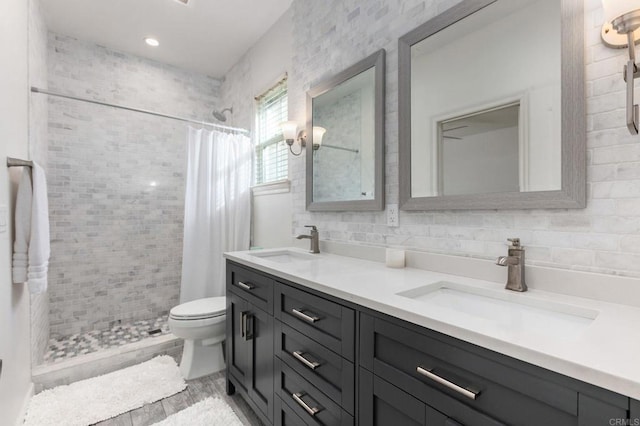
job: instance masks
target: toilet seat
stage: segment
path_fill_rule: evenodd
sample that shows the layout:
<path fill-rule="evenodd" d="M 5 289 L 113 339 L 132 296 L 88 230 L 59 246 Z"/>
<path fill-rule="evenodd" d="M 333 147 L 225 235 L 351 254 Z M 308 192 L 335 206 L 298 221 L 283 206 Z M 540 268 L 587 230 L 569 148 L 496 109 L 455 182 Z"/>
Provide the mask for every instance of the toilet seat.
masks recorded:
<path fill-rule="evenodd" d="M 171 309 L 169 317 L 174 320 L 185 321 L 199 320 L 213 318 L 223 316 L 226 314 L 226 299 L 223 295 L 222 297 L 214 297 L 199 299 L 181 304 Z"/>

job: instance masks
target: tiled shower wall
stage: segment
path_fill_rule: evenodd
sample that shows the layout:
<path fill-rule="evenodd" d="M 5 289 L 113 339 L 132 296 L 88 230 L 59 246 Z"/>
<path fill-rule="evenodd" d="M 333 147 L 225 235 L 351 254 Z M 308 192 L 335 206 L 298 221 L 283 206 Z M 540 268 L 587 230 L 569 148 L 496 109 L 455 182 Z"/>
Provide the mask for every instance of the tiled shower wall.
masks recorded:
<path fill-rule="evenodd" d="M 43 16 L 39 0 L 29 0 L 29 69 L 29 85 L 46 88 L 47 84 L 47 29 Z M 31 159 L 44 167 L 47 163 L 48 146 L 47 131 L 48 103 L 45 97 L 30 94 L 29 111 L 29 147 Z M 30 294 L 31 361 L 33 366 L 40 364 L 46 351 L 49 338 L 49 295 L 47 291 L 39 294 Z"/>
<path fill-rule="evenodd" d="M 186 158 L 187 123 L 107 107 L 49 97 L 49 159 L 48 164 L 52 251 L 50 267 L 50 322 L 52 335 L 65 335 L 109 327 L 113 322 L 157 318 L 178 303 L 181 268 Z M 49 88 L 54 91 L 201 120 L 210 120 L 211 110 L 218 107 L 219 80 L 63 36 L 49 33 Z"/>
<path fill-rule="evenodd" d="M 588 171 L 588 206 L 582 210 L 506 210 L 423 212 L 400 212 L 400 227 L 387 227 L 385 213 L 312 213 L 305 211 L 304 155 L 290 158 L 290 177 L 292 181 L 294 234 L 305 232 L 303 225 L 316 224 L 322 233 L 320 238 L 353 243 L 403 247 L 458 255 L 488 258 L 504 254 L 506 237 L 520 237 L 527 248 L 527 260 L 533 264 L 640 277 L 640 137 L 630 135 L 625 127 L 625 95 L 621 72 L 626 59 L 626 51 L 606 48 L 600 40 L 602 13 L 600 0 L 585 0 L 585 17 Z M 290 117 L 303 124 L 305 115 L 305 91 L 312 85 L 336 73 L 381 48 L 387 50 L 386 103 L 386 204 L 398 203 L 398 37 L 458 2 L 450 0 L 379 0 L 363 2 L 356 0 L 293 0 L 293 66 L 289 78 Z M 640 89 L 640 79 L 635 86 Z"/>

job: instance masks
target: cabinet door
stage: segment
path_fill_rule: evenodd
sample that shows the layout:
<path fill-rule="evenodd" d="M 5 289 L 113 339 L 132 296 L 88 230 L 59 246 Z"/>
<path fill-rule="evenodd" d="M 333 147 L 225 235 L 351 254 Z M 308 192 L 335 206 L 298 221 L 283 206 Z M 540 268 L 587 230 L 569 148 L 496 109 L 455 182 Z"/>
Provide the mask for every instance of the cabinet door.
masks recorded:
<path fill-rule="evenodd" d="M 427 405 L 392 385 L 377 377 L 367 370 L 360 368 L 359 383 L 359 418 L 358 425 L 363 426 L 385 426 L 389 425 L 404 426 L 445 425 L 446 417 L 441 415 L 439 417 L 432 415 L 429 424 L 427 418 Z"/>
<path fill-rule="evenodd" d="M 228 291 L 226 298 L 227 304 L 227 331 L 226 350 L 227 356 L 226 360 L 229 373 L 235 378 L 235 381 L 246 393 L 250 384 L 250 363 L 249 358 L 251 341 L 246 339 L 245 332 L 247 316 L 249 312 L 249 305 L 247 301 Z"/>
<path fill-rule="evenodd" d="M 640 401 L 631 399 L 630 402 L 630 425 L 640 425 Z"/>
<path fill-rule="evenodd" d="M 628 420 L 628 411 L 624 409 L 603 401 L 596 399 L 584 394 L 579 394 L 579 410 L 578 423 L 579 426 L 617 425 L 636 425 Z"/>
<path fill-rule="evenodd" d="M 245 337 L 250 342 L 249 349 L 250 379 L 248 385 L 248 395 L 262 413 L 272 422 L 273 418 L 274 386 L 273 368 L 274 358 L 274 321 L 272 316 L 250 304 L 246 319 L 246 328 Z"/>

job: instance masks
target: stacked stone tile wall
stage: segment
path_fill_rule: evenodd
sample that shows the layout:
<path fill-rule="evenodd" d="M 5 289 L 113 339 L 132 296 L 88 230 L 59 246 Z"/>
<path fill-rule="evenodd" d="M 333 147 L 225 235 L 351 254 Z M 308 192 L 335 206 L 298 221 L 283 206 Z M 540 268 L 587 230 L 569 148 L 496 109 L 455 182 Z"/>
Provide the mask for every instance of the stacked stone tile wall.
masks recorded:
<path fill-rule="evenodd" d="M 312 213 L 305 210 L 304 156 L 290 158 L 293 200 L 293 234 L 305 232 L 303 226 L 312 223 L 319 227 L 322 239 L 361 244 L 402 247 L 420 250 L 489 259 L 505 253 L 506 237 L 520 237 L 527 249 L 527 262 L 537 265 L 640 277 L 640 137 L 629 135 L 625 125 L 625 88 L 621 72 L 627 59 L 625 50 L 608 49 L 601 41 L 602 10 L 600 0 L 586 0 L 585 5 L 585 51 L 588 164 L 588 203 L 585 210 L 502 210 L 423 212 L 400 212 L 400 227 L 387 227 L 385 212 L 373 213 L 342 212 L 334 213 Z M 337 73 L 382 47 L 387 50 L 386 103 L 386 204 L 398 204 L 398 37 L 459 2 L 447 0 L 374 0 L 365 2 L 354 0 L 293 0 L 293 67 L 290 73 L 290 117 L 304 123 L 305 92 L 316 83 Z M 636 80 L 636 90 L 640 89 L 640 80 Z"/>

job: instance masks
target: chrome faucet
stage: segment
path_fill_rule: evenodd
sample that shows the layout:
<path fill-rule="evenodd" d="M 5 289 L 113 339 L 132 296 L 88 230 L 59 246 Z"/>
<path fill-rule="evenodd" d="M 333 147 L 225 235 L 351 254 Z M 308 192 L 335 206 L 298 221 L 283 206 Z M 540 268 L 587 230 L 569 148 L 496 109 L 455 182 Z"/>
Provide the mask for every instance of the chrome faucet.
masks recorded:
<path fill-rule="evenodd" d="M 525 281 L 525 274 L 524 270 L 525 260 L 525 250 L 520 244 L 520 238 L 512 238 L 507 240 L 511 243 L 508 250 L 508 256 L 501 256 L 497 258 L 496 264 L 500 266 L 508 266 L 508 277 L 505 289 L 521 292 L 527 291 L 527 287 Z"/>
<path fill-rule="evenodd" d="M 307 225 L 304 227 L 312 228 L 310 234 L 310 235 L 301 234 L 296 237 L 298 239 L 310 239 L 310 252 L 315 254 L 320 253 L 319 246 L 319 234 L 316 226 L 312 225 Z"/>

